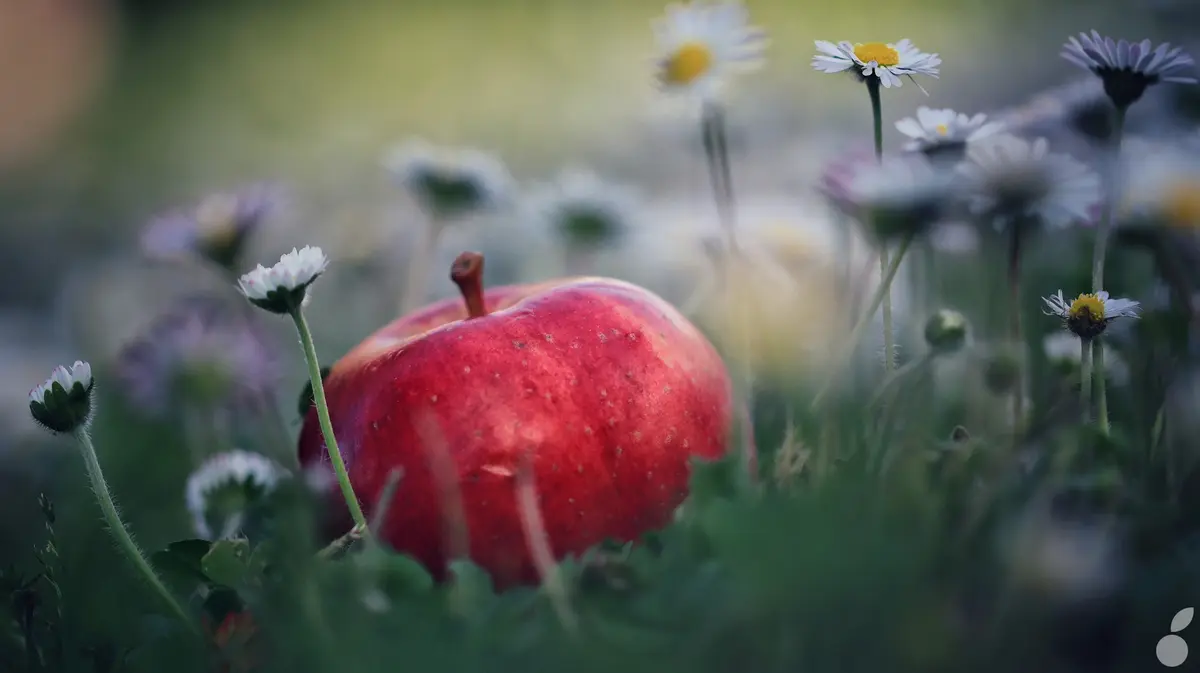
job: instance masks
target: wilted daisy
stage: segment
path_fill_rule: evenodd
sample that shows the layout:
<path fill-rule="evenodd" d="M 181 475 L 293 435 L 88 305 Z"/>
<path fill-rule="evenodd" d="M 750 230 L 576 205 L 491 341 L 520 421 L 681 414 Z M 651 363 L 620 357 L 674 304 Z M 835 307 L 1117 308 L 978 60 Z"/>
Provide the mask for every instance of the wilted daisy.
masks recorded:
<path fill-rule="evenodd" d="M 864 163 L 848 182 L 845 196 L 854 214 L 882 240 L 911 233 L 923 231 L 940 220 L 952 204 L 953 188 L 955 174 L 933 165 L 922 157 L 885 155 L 880 162 Z"/>
<path fill-rule="evenodd" d="M 703 101 L 715 98 L 731 75 L 751 71 L 761 66 L 767 42 L 765 30 L 749 25 L 748 11 L 740 2 L 730 1 L 717 3 L 699 2 L 668 5 L 664 16 L 653 23 L 657 46 L 656 75 L 660 87 L 667 92 L 689 94 Z"/>
<path fill-rule="evenodd" d="M 210 195 L 195 205 L 164 214 L 153 219 L 142 234 L 141 241 L 143 250 L 151 256 L 169 258 L 191 255 L 203 257 L 225 268 L 232 268 L 247 241 L 277 206 L 281 194 L 274 185 L 256 185 L 237 192 L 223 192 Z"/>
<path fill-rule="evenodd" d="M 1062 319 L 1068 329 L 1082 339 L 1092 339 L 1102 334 L 1110 323 L 1119 318 L 1138 318 L 1139 302 L 1128 299 L 1110 297 L 1108 292 L 1085 293 L 1070 301 L 1066 300 L 1060 289 L 1057 294 L 1042 298 L 1048 310 L 1046 315 L 1055 315 Z"/>
<path fill-rule="evenodd" d="M 875 76 L 885 88 L 902 86 L 902 77 L 908 77 L 920 88 L 920 84 L 913 79 L 914 75 L 925 75 L 937 78 L 941 61 L 939 55 L 920 52 L 909 39 L 903 39 L 894 44 L 878 42 L 852 44 L 846 40 L 836 44 L 820 40 L 814 41 L 818 52 L 812 59 L 812 67 L 818 71 L 831 74 L 845 72 L 852 68 L 862 80 Z"/>
<path fill-rule="evenodd" d="M 241 291 L 254 305 L 277 314 L 287 314 L 299 309 L 306 297 L 307 288 L 327 269 L 328 260 L 319 247 L 306 246 L 301 249 L 282 255 L 279 262 L 269 269 L 261 265 L 240 277 L 238 283 Z"/>
<path fill-rule="evenodd" d="M 606 182 L 593 172 L 580 169 L 569 169 L 562 172 L 555 181 L 535 187 L 529 195 L 528 205 L 534 217 L 545 225 L 569 247 L 588 249 L 608 245 L 617 241 L 627 232 L 637 214 L 637 195 L 631 188 Z"/>
<path fill-rule="evenodd" d="M 969 191 L 969 205 L 974 214 L 990 217 L 1002 225 L 1017 220 L 1035 219 L 1046 226 L 1061 227 L 1076 223 L 1091 223 L 1102 200 L 1100 177 L 1085 165 L 1068 155 L 1050 152 L 1047 141 L 1041 138 L 1030 141 L 1005 133 L 970 144 L 967 151 L 967 160 L 958 167 L 966 178 Z"/>
<path fill-rule="evenodd" d="M 235 407 L 244 404 L 258 404 L 279 379 L 278 362 L 264 335 L 247 319 L 221 302 L 206 297 L 195 297 L 181 300 L 171 310 L 154 321 L 141 336 L 124 347 L 117 356 L 116 374 L 128 398 L 146 413 L 160 414 L 180 405 Z"/>
<path fill-rule="evenodd" d="M 1193 73 L 1195 62 L 1181 47 L 1173 47 L 1167 42 L 1154 47 L 1149 38 L 1136 44 L 1123 39 L 1117 41 L 1093 31 L 1070 38 L 1063 48 L 1062 56 L 1069 61 L 1096 74 L 1103 82 L 1105 91 L 1116 107 L 1122 111 L 1141 98 L 1148 86 L 1162 82 L 1195 84 L 1197 80 Z"/>
<path fill-rule="evenodd" d="M 55 368 L 48 379 L 33 389 L 29 395 L 29 405 L 31 414 L 36 422 L 53 432 L 66 433 L 86 426 L 91 419 L 92 409 L 92 392 L 94 385 L 90 363 L 77 361 L 69 368 L 61 365 Z"/>
<path fill-rule="evenodd" d="M 186 507 L 192 516 L 195 533 L 203 539 L 213 540 L 233 538 L 240 535 L 254 514 L 254 510 L 288 473 L 280 466 L 260 454 L 237 450 L 233 450 L 212 456 L 188 477 L 185 490 Z"/>
<path fill-rule="evenodd" d="M 933 109 L 924 106 L 918 107 L 916 117 L 909 117 L 896 122 L 896 129 L 912 140 L 904 148 L 909 151 L 919 151 L 932 158 L 944 156 L 951 159 L 961 159 L 965 151 L 967 143 L 997 133 L 1003 126 L 998 123 L 987 123 L 987 115 L 981 113 L 971 116 L 948 109 Z"/>
<path fill-rule="evenodd" d="M 391 151 L 384 159 L 384 165 L 397 183 L 413 195 L 431 217 L 437 220 L 456 217 L 495 207 L 506 202 L 512 190 L 513 180 L 506 166 L 496 157 L 475 149 L 436 146 L 422 140 L 411 140 Z"/>

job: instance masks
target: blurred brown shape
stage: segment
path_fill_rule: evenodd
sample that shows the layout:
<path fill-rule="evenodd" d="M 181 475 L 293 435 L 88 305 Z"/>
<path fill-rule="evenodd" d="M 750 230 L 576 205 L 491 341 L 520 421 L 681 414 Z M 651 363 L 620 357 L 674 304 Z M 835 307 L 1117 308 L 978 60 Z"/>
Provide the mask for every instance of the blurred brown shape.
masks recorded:
<path fill-rule="evenodd" d="M 35 158 L 62 136 L 64 129 L 88 102 L 105 72 L 114 13 L 112 3 L 106 0 L 0 0 L 0 169 L 7 169 Z"/>

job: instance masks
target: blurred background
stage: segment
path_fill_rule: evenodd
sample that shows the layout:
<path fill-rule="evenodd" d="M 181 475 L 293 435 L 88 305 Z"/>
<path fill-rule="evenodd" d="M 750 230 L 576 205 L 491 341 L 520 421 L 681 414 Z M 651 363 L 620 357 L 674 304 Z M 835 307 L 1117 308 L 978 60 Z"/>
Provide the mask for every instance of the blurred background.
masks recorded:
<path fill-rule="evenodd" d="M 82 484 L 82 469 L 70 443 L 37 431 L 28 416 L 26 394 L 57 364 L 89 359 L 104 389 L 118 353 L 178 297 L 206 288 L 235 296 L 231 278 L 147 259 L 138 239 L 152 217 L 218 192 L 265 181 L 283 186 L 286 197 L 250 243 L 242 265 L 271 262 L 294 246 L 321 245 L 335 260 L 310 312 L 322 361 L 330 362 L 394 316 L 423 217 L 380 166 L 388 147 L 414 137 L 496 153 L 521 183 L 548 178 L 565 166 L 581 164 L 641 191 L 647 208 L 628 251 L 595 261 L 593 270 L 638 281 L 682 303 L 703 261 L 702 235 L 717 228 L 696 125 L 663 101 L 652 86 L 650 21 L 663 11 L 659 0 L 357 0 L 211 0 L 207 1 L 0 0 L 0 379 L 5 382 L 0 408 L 0 550 L 42 526 L 35 512 L 38 492 L 65 493 Z M 831 220 L 812 188 L 828 159 L 869 142 L 870 114 L 862 87 L 812 71 L 813 39 L 864 41 L 909 39 L 944 59 L 940 80 L 887 92 L 884 103 L 885 144 L 901 143 L 892 123 L 923 105 L 1000 113 L 1081 76 L 1057 54 L 1066 35 L 1094 28 L 1118 37 L 1181 41 L 1194 36 L 1188 2 L 1152 4 L 1143 0 L 898 0 L 871 4 L 784 0 L 750 0 L 751 16 L 773 36 L 766 69 L 741 81 L 728 118 L 742 220 L 746 228 L 784 226 L 823 255 Z M 180 487 L 191 463 L 170 457 L 181 452 L 177 418 L 142 438 L 104 430 L 138 412 L 106 397 L 96 441 L 130 521 L 151 549 L 188 534 Z M 474 219 L 447 232 L 429 275 L 429 296 L 451 295 L 444 271 L 453 255 L 466 247 L 485 251 L 493 284 L 568 272 L 517 215 Z M 297 431 L 295 403 L 305 376 L 285 320 L 264 323 L 282 365 L 273 402 L 288 433 Z M 1148 104 L 1130 124 L 1152 132 L 1162 122 Z M 95 522 L 90 502 L 81 500 L 80 522 Z M 74 539 L 80 550 L 105 543 Z"/>

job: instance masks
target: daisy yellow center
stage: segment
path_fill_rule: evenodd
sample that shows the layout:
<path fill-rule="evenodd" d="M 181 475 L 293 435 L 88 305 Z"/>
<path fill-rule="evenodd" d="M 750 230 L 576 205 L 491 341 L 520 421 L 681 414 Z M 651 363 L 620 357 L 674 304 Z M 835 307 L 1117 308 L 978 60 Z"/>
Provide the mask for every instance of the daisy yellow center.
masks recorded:
<path fill-rule="evenodd" d="M 1189 181 L 1177 183 L 1167 190 L 1163 204 L 1163 211 L 1168 222 L 1174 226 L 1191 228 L 1200 227 L 1200 182 Z"/>
<path fill-rule="evenodd" d="M 949 128 L 947 124 L 943 123 L 942 124 L 938 124 L 935 128 L 936 133 L 941 136 L 947 136 L 949 133 Z"/>
<path fill-rule="evenodd" d="M 694 41 L 685 43 L 678 47 L 663 65 L 662 78 L 669 83 L 679 85 L 689 84 L 705 74 L 711 69 L 714 60 L 712 51 L 708 45 L 702 42 Z"/>
<path fill-rule="evenodd" d="M 878 42 L 858 44 L 854 45 L 854 53 L 857 58 L 864 63 L 873 62 L 886 67 L 895 66 L 899 64 L 899 55 L 896 49 L 884 43 Z"/>
<path fill-rule="evenodd" d="M 1091 321 L 1098 322 L 1104 320 L 1105 314 L 1104 302 L 1095 294 L 1082 294 L 1072 302 L 1068 312 L 1069 318 L 1074 319 L 1088 319 Z"/>

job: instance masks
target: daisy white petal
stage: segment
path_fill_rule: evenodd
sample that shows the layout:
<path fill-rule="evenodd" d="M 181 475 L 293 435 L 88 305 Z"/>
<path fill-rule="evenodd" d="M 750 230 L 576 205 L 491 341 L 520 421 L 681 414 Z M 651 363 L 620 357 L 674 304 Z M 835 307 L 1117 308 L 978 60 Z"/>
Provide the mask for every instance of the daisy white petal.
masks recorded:
<path fill-rule="evenodd" d="M 749 24 L 748 12 L 742 3 L 731 0 L 715 3 L 699 1 L 668 6 L 665 16 L 654 22 L 657 51 L 655 59 L 656 80 L 663 91 L 691 96 L 703 101 L 709 101 L 718 97 L 731 75 L 756 69 L 761 65 L 768 42 L 765 31 Z"/>
<path fill-rule="evenodd" d="M 1042 299 L 1050 310 L 1049 314 L 1061 318 L 1068 329 L 1082 339 L 1092 339 L 1100 336 L 1111 322 L 1119 318 L 1135 318 L 1139 317 L 1140 303 L 1129 299 L 1110 297 L 1106 291 L 1098 291 L 1094 293 L 1085 293 L 1072 300 L 1066 300 L 1060 289 L 1057 294 Z"/>
<path fill-rule="evenodd" d="M 920 151 L 931 157 L 947 155 L 951 158 L 961 159 L 968 142 L 993 135 L 1001 128 L 998 123 L 987 124 L 987 115 L 977 114 L 973 117 L 948 109 L 933 109 L 923 106 L 918 108 L 915 118 L 905 118 L 896 123 L 896 129 L 912 140 L 904 148 L 909 151 Z"/>
<path fill-rule="evenodd" d="M 911 80 L 915 74 L 937 77 L 941 60 L 938 55 L 921 52 L 906 38 L 894 44 L 877 42 L 853 44 L 844 40 L 835 45 L 827 41 L 815 41 L 816 48 L 819 53 L 813 57 L 811 64 L 815 70 L 825 73 L 838 73 L 853 69 L 861 79 L 876 78 L 884 88 L 901 87 L 905 76 Z"/>
<path fill-rule="evenodd" d="M 1119 109 L 1125 109 L 1141 98 L 1148 87 L 1163 82 L 1197 84 L 1194 59 L 1180 48 L 1164 43 L 1153 49 L 1150 39 L 1135 43 L 1102 36 L 1094 29 L 1090 34 L 1084 33 L 1069 38 L 1063 47 L 1062 57 L 1078 66 L 1091 71 L 1102 80 L 1106 94 Z"/>
<path fill-rule="evenodd" d="M 238 282 L 241 292 L 256 306 L 275 313 L 286 314 L 299 308 L 305 298 L 307 289 L 327 268 L 328 260 L 319 247 L 307 246 L 281 256 L 279 263 L 268 269 L 261 265 L 241 277 Z"/>
<path fill-rule="evenodd" d="M 31 390 L 29 397 L 30 412 L 36 422 L 53 432 L 60 433 L 70 432 L 87 425 L 91 418 L 93 408 L 92 397 L 94 382 L 90 364 L 83 361 L 77 361 L 69 368 L 59 365 L 54 369 L 48 379 Z"/>
<path fill-rule="evenodd" d="M 232 537 L 240 533 L 247 509 L 272 490 L 287 473 L 284 469 L 260 454 L 237 450 L 233 450 L 212 456 L 188 477 L 185 489 L 185 501 L 197 534 L 206 539 L 219 539 Z"/>
<path fill-rule="evenodd" d="M 441 219 L 457 217 L 495 207 L 505 203 L 513 190 L 513 180 L 506 166 L 498 158 L 476 149 L 437 146 L 420 139 L 413 139 L 391 150 L 382 163 L 398 185 L 409 191 L 431 216 Z"/>
<path fill-rule="evenodd" d="M 1047 142 L 1040 138 L 1031 142 L 1013 135 L 1001 134 L 971 144 L 967 151 L 967 159 L 958 169 L 968 180 L 971 209 L 978 215 L 986 215 L 1003 222 L 1032 218 L 1047 226 L 1058 227 L 1091 221 L 1101 200 L 1100 177 L 1083 164 L 1068 155 L 1049 152 Z"/>

